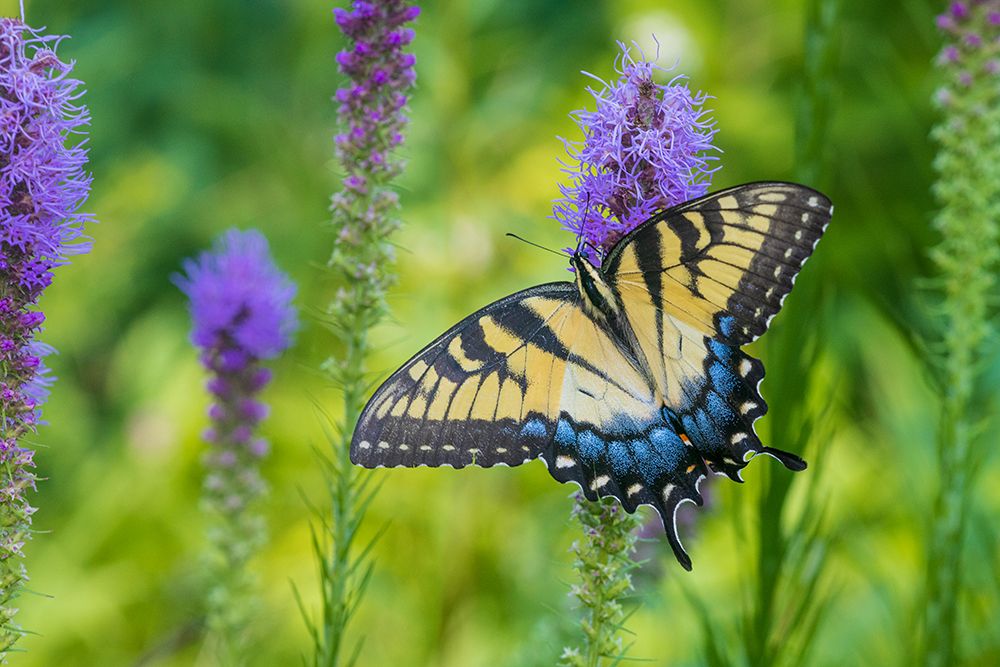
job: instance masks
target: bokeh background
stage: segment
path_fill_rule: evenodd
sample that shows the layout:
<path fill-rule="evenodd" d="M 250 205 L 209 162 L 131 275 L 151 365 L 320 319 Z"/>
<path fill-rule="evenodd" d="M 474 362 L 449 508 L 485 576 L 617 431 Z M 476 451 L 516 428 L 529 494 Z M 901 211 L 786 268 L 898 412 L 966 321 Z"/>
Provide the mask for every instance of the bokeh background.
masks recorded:
<path fill-rule="evenodd" d="M 807 3 L 788 0 L 603 0 L 427 0 L 416 26 L 417 82 L 406 149 L 398 285 L 390 296 L 395 322 L 379 329 L 372 368 L 386 373 L 459 317 L 516 289 L 567 276 L 559 259 L 504 237 L 508 230 L 557 248 L 572 243 L 549 217 L 564 149 L 557 137 L 579 138 L 568 112 L 591 104 L 583 69 L 608 79 L 619 40 L 635 40 L 667 65 L 712 96 L 721 166 L 712 188 L 753 180 L 809 178 L 836 202 L 834 221 L 775 324 L 775 343 L 755 347 L 771 371 L 762 388 L 774 414 L 809 413 L 807 438 L 772 445 L 804 451 L 813 466 L 796 477 L 780 516 L 764 516 L 771 525 L 793 527 L 803 511 L 816 513 L 821 573 L 809 597 L 818 607 L 801 664 L 910 664 L 922 602 L 929 514 L 936 487 L 935 444 L 938 402 L 918 337 L 929 295 L 932 197 L 934 55 L 941 45 L 933 21 L 944 3 L 841 1 L 830 65 L 822 74 L 828 101 L 820 145 L 805 150 L 795 128 L 802 107 Z M 326 203 L 339 180 L 331 153 L 336 109 L 329 99 L 341 81 L 332 58 L 342 43 L 326 1 L 177 0 L 165 4 L 129 0 L 27 1 L 27 23 L 69 36 L 59 55 L 75 61 L 93 118 L 90 141 L 94 251 L 59 270 L 43 304 L 48 317 L 44 339 L 60 351 L 50 362 L 58 377 L 39 435 L 36 537 L 26 550 L 33 593 L 23 597 L 18 621 L 30 631 L 12 665 L 208 665 L 199 634 L 203 521 L 198 504 L 207 402 L 182 296 L 169 280 L 181 263 L 229 227 L 258 227 L 269 237 L 277 261 L 297 282 L 304 325 L 294 349 L 276 364 L 265 431 L 274 447 L 266 466 L 271 541 L 256 564 L 263 592 L 257 627 L 260 665 L 299 664 L 311 647 L 291 590 L 296 585 L 310 610 L 318 603 L 306 501 L 323 502 L 324 487 L 313 449 L 326 447 L 323 413 L 338 414 L 338 398 L 316 369 L 335 349 L 318 316 L 335 287 L 320 268 L 333 244 Z M 551 665 L 576 630 L 569 603 L 572 488 L 554 484 L 541 463 L 514 469 L 380 470 L 385 484 L 371 512 L 368 531 L 390 524 L 376 551 L 376 574 L 353 629 L 366 639 L 360 665 Z M 630 656 L 670 665 L 741 664 L 761 545 L 761 490 L 789 472 L 761 459 L 746 470 L 747 485 L 715 484 L 708 507 L 683 517 L 694 573 L 682 572 L 662 539 L 643 543 Z M 981 462 L 968 539 L 962 646 L 974 665 L 1000 662 L 997 518 L 1000 514 L 1000 464 L 992 453 Z M 775 637 L 797 637 L 802 624 L 776 610 Z M 1000 383 L 1000 365 L 994 357 L 987 381 Z M 711 638 L 727 654 L 714 661 Z"/>

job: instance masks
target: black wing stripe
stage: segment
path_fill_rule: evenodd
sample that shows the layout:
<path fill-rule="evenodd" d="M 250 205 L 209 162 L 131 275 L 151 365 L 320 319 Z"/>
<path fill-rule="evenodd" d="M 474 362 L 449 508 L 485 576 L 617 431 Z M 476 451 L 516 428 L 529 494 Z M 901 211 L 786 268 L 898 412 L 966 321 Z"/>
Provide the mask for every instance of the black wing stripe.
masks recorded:
<path fill-rule="evenodd" d="M 657 234 L 648 243 L 636 248 L 636 253 L 639 267 L 642 272 L 646 289 L 649 293 L 651 302 L 655 304 L 661 303 L 664 298 L 662 276 L 654 272 L 657 266 L 662 263 L 662 234 Z M 657 348 L 661 357 L 664 353 L 664 333 L 662 317 L 656 317 L 656 332 Z"/>

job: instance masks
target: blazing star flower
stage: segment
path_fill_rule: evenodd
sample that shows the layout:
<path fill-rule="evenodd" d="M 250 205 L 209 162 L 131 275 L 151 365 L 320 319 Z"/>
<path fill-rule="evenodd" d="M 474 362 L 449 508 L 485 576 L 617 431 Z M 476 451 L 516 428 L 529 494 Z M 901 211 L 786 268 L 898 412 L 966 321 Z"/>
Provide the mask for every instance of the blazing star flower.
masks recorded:
<path fill-rule="evenodd" d="M 10 605 L 18 596 L 27 578 L 21 559 L 23 544 L 29 539 L 33 511 L 25 495 L 35 487 L 33 451 L 23 446 L 23 439 L 33 433 L 40 422 L 40 406 L 46 399 L 53 379 L 42 359 L 53 350 L 36 340 L 46 316 L 36 309 L 39 297 L 53 279 L 52 269 L 68 262 L 70 256 L 87 252 L 91 246 L 80 238 L 91 215 L 78 212 L 90 191 L 90 178 L 84 171 L 87 155 L 81 135 L 89 120 L 87 109 L 76 103 L 82 94 L 81 82 L 69 77 L 74 65 L 61 61 L 55 53 L 62 37 L 42 35 L 16 19 L 0 18 L 0 368 L 0 548 L 0 662 L 21 634 L 11 620 L 17 610 Z"/>
<path fill-rule="evenodd" d="M 244 565 L 266 537 L 262 518 L 252 510 L 252 503 L 266 491 L 259 469 L 259 460 L 267 453 L 267 442 L 256 434 L 257 425 L 268 415 L 267 405 L 255 398 L 271 379 L 270 371 L 260 365 L 262 360 L 274 358 L 288 347 L 297 325 L 297 314 L 291 303 L 296 291 L 293 283 L 272 263 L 266 239 L 258 232 L 231 230 L 220 239 L 214 249 L 184 263 L 185 276 L 175 276 L 175 282 L 188 297 L 193 321 L 191 340 L 201 351 L 201 362 L 211 375 L 206 387 L 215 400 L 209 410 L 211 425 L 204 436 L 211 446 L 206 458 L 205 503 L 217 521 L 210 534 L 215 560 L 213 587 L 209 592 L 208 607 L 209 624 L 225 662 L 237 662 L 245 643 L 244 630 L 249 618 L 251 581 Z"/>
<path fill-rule="evenodd" d="M 596 110 L 572 113 L 584 136 L 583 143 L 577 144 L 565 141 L 570 160 L 563 171 L 571 176 L 571 184 L 559 186 L 563 197 L 554 203 L 553 217 L 596 249 L 588 247 L 583 250 L 595 264 L 624 235 L 655 212 L 702 195 L 707 191 L 712 173 L 714 123 L 702 108 L 708 96 L 701 93 L 692 93 L 679 75 L 665 85 L 654 84 L 653 76 L 660 68 L 643 59 L 635 60 L 626 45 L 619 43 L 622 50 L 616 64 L 619 80 L 609 84 L 602 81 L 602 90 L 589 89 L 596 102 Z"/>
<path fill-rule="evenodd" d="M 259 232 L 230 230 L 220 241 L 213 252 L 203 254 L 198 261 L 189 260 L 184 265 L 188 277 L 177 279 L 180 286 L 190 299 L 193 323 L 192 342 L 204 351 L 223 350 L 221 354 L 246 360 L 272 359 L 289 346 L 297 321 L 291 302 L 296 288 L 270 259 L 267 241 Z"/>
<path fill-rule="evenodd" d="M 333 317 L 341 318 L 345 311 L 360 309 L 377 313 L 392 278 L 387 269 L 394 259 L 394 249 L 386 237 L 399 226 L 393 215 L 398 206 L 398 196 L 388 185 L 405 165 L 393 152 L 403 143 L 409 90 L 415 82 L 415 56 L 403 50 L 414 40 L 414 30 L 402 26 L 417 17 L 421 9 L 400 0 L 369 2 L 356 0 L 351 11 L 339 8 L 334 10 L 335 20 L 352 45 L 335 56 L 341 72 L 349 77 L 350 83 L 335 93 L 342 130 L 335 138 L 336 155 L 344 171 L 343 189 L 332 197 L 331 208 L 338 231 L 336 246 L 329 265 L 343 269 L 350 281 L 330 310 Z"/>

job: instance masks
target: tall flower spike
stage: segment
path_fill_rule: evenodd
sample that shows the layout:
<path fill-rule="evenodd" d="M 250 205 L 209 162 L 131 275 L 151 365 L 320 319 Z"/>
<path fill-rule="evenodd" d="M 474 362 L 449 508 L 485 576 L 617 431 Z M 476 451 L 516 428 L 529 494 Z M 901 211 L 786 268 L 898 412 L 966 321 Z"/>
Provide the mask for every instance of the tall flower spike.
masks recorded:
<path fill-rule="evenodd" d="M 186 274 L 173 280 L 189 298 L 193 325 L 191 340 L 201 352 L 200 360 L 210 375 L 207 387 L 214 401 L 209 410 L 211 426 L 204 435 L 209 447 L 205 457 L 206 475 L 203 487 L 203 500 L 212 522 L 209 534 L 212 585 L 207 592 L 208 627 L 221 664 L 243 664 L 248 643 L 247 628 L 252 615 L 253 581 L 246 565 L 266 539 L 266 526 L 253 504 L 266 491 L 258 464 L 267 451 L 267 442 L 256 433 L 258 424 L 267 414 L 267 406 L 256 398 L 272 377 L 261 361 L 276 357 L 289 346 L 298 321 L 291 302 L 296 292 L 294 284 L 273 264 L 266 239 L 258 232 L 230 230 L 217 243 L 213 250 L 183 264 Z"/>
<path fill-rule="evenodd" d="M 396 216 L 400 201 L 391 184 L 405 166 L 397 151 L 403 142 L 409 92 L 415 81 L 415 57 L 407 51 L 415 32 L 405 25 L 419 16 L 419 8 L 401 0 L 354 1 L 351 9 L 334 9 L 334 19 L 347 39 L 347 47 L 335 56 L 340 70 L 349 80 L 335 95 L 341 129 L 335 138 L 336 155 L 343 173 L 342 189 L 331 198 L 332 223 L 337 237 L 327 266 L 342 285 L 326 311 L 343 353 L 326 361 L 323 367 L 343 392 L 344 404 L 338 431 L 348 435 L 331 439 L 331 453 L 326 470 L 332 517 L 318 516 L 317 525 L 324 527 L 315 542 L 323 599 L 321 615 L 316 619 L 302 610 L 314 642 L 314 664 L 329 666 L 354 663 L 358 655 L 345 647 L 346 626 L 361 598 L 370 567 L 362 548 L 357 556 L 352 546 L 366 506 L 365 482 L 349 461 L 350 435 L 360 413 L 370 379 L 365 367 L 369 330 L 386 315 L 385 295 L 393 280 L 394 248 L 389 237 L 400 226 Z"/>
<path fill-rule="evenodd" d="M 927 563 L 928 571 L 923 664 L 936 667 L 963 662 L 958 645 L 965 523 L 972 497 L 976 447 L 987 444 L 982 437 L 976 438 L 977 425 L 984 416 L 976 411 L 983 402 L 976 394 L 982 369 L 991 351 L 986 348 L 996 329 L 991 324 L 991 313 L 998 289 L 997 270 L 1000 265 L 1000 147 L 997 131 L 1000 126 L 1000 1 L 952 2 L 937 21 L 947 40 L 938 60 L 943 82 L 935 97 L 943 116 L 932 133 L 939 147 L 934 163 L 938 176 L 933 190 L 941 207 L 934 222 L 942 238 L 931 254 L 940 274 L 943 296 L 941 329 L 942 343 L 939 364 L 945 389 L 939 436 L 938 464 L 940 487 L 933 511 Z"/>
<path fill-rule="evenodd" d="M 22 634 L 12 620 L 17 608 L 12 606 L 28 578 L 22 560 L 22 546 L 30 538 L 33 509 L 26 496 L 35 486 L 33 451 L 23 446 L 39 425 L 41 404 L 46 400 L 53 378 L 41 359 L 53 350 L 36 340 L 46 316 L 36 308 L 40 295 L 53 281 L 52 269 L 68 262 L 70 256 L 87 252 L 90 246 L 80 235 L 92 216 L 78 211 L 90 191 L 90 177 L 83 171 L 87 158 L 82 132 L 89 121 L 87 109 L 77 103 L 83 92 L 81 82 L 69 77 L 74 64 L 61 61 L 55 53 L 62 37 L 43 36 L 17 19 L 0 18 L 0 366 L 2 373 L 0 380 L 0 662 Z"/>
<path fill-rule="evenodd" d="M 571 178 L 571 183 L 559 185 L 562 195 L 554 204 L 553 216 L 566 229 L 583 238 L 603 254 L 619 239 L 655 212 L 702 195 L 706 192 L 713 172 L 715 124 L 702 108 L 708 96 L 690 90 L 679 75 L 665 85 L 656 84 L 653 79 L 655 73 L 663 70 L 645 59 L 634 59 L 628 47 L 619 43 L 622 52 L 615 63 L 619 77 L 614 83 L 606 83 L 595 77 L 603 85 L 600 90 L 588 89 L 597 103 L 594 111 L 581 110 L 572 115 L 585 136 L 581 143 L 565 142 L 569 158 L 563 169 Z M 589 247 L 585 251 L 591 261 L 600 262 L 600 255 Z"/>
<path fill-rule="evenodd" d="M 621 53 L 615 65 L 620 78 L 598 90 L 589 89 L 596 102 L 596 110 L 572 113 L 585 137 L 579 145 L 564 140 L 570 158 L 563 171 L 571 176 L 570 185 L 560 185 L 562 197 L 554 203 L 553 218 L 587 243 L 581 250 L 596 264 L 619 239 L 655 212 L 705 194 L 712 174 L 715 126 L 702 107 L 707 97 L 701 93 L 693 94 L 679 76 L 662 86 L 652 80 L 659 68 L 649 61 L 634 59 L 626 45 L 619 43 Z M 585 667 L 624 656 L 625 648 L 620 632 L 626 615 L 622 604 L 632 591 L 631 574 L 638 518 L 623 511 L 612 498 L 593 503 L 577 493 L 573 515 L 584 536 L 571 547 L 578 579 L 571 592 L 583 610 L 581 646 L 565 648 L 559 663 L 566 667 Z"/>
<path fill-rule="evenodd" d="M 332 197 L 331 208 L 337 235 L 330 265 L 341 270 L 349 280 L 331 308 L 331 316 L 336 319 L 367 313 L 377 319 L 384 313 L 384 294 L 393 280 L 389 267 L 394 259 L 394 249 L 387 236 L 400 226 L 394 215 L 398 205 L 398 195 L 388 184 L 402 171 L 404 164 L 395 151 L 403 142 L 403 131 L 408 119 L 405 114 L 409 90 L 415 82 L 415 57 L 404 50 L 413 40 L 414 30 L 402 26 L 419 16 L 419 8 L 397 0 L 374 3 L 358 0 L 353 3 L 354 10 L 334 9 L 335 21 L 350 41 L 350 47 L 338 53 L 336 60 L 342 73 L 349 77 L 349 84 L 335 93 L 342 130 L 335 138 L 336 155 L 344 172 L 343 189 Z"/>

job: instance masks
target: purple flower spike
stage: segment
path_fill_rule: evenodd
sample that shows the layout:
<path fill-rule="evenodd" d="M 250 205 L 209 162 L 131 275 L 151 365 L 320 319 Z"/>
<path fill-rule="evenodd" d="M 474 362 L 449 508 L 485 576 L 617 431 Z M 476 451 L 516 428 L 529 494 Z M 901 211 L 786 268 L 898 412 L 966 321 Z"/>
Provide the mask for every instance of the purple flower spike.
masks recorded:
<path fill-rule="evenodd" d="M 244 605 L 250 593 L 245 580 L 232 574 L 244 571 L 247 561 L 265 539 L 263 524 L 253 504 L 266 490 L 259 468 L 263 439 L 255 435 L 258 424 L 268 415 L 267 406 L 256 398 L 272 376 L 261 364 L 262 360 L 274 358 L 288 348 L 297 326 L 297 314 L 291 302 L 296 290 L 294 284 L 272 262 L 266 240 L 259 232 L 231 230 L 221 237 L 212 250 L 184 263 L 185 274 L 173 280 L 189 298 L 193 325 L 191 340 L 200 350 L 199 359 L 212 376 L 206 384 L 215 401 L 208 410 L 211 425 L 204 438 L 209 445 L 203 494 L 214 524 L 209 533 L 213 555 L 220 569 L 212 579 L 221 583 L 207 595 L 211 627 L 231 638 L 243 630 L 226 620 L 227 605 Z"/>
<path fill-rule="evenodd" d="M 84 225 L 92 220 L 91 215 L 80 211 L 90 191 L 90 177 L 83 171 L 88 157 L 82 141 L 84 128 L 89 122 L 88 110 L 78 102 L 83 92 L 81 82 L 70 77 L 73 66 L 60 60 L 55 52 L 63 37 L 42 35 L 16 19 L 0 18 L 0 356 L 4 369 L 0 392 L 0 523 L 3 527 L 0 554 L 0 615 L 4 620 L 0 633 L 0 661 L 23 633 L 11 619 L 17 611 L 13 603 L 27 581 L 20 550 L 30 537 L 33 509 L 26 497 L 35 488 L 33 452 L 20 444 L 34 433 L 40 421 L 40 411 L 54 379 L 42 359 L 54 350 L 36 340 L 46 318 L 38 308 L 39 297 L 53 279 L 53 268 L 68 263 L 70 256 L 87 252 L 90 244 L 82 239 Z"/>
<path fill-rule="evenodd" d="M 334 13 L 337 24 L 354 45 L 350 50 L 339 53 L 336 58 L 342 72 L 348 75 L 354 84 L 350 95 L 337 95 L 342 121 L 350 130 L 336 139 L 337 154 L 349 174 L 344 183 L 347 188 L 365 195 L 365 182 L 373 179 L 384 180 L 395 176 L 403 166 L 399 160 L 368 161 L 363 156 L 385 153 L 392 145 L 388 139 L 398 133 L 406 121 L 396 100 L 399 93 L 408 89 L 415 80 L 414 55 L 401 51 L 413 38 L 413 31 L 401 26 L 419 16 L 419 8 L 397 0 L 387 0 L 379 3 L 355 2 L 353 12 L 337 8 Z"/>
<path fill-rule="evenodd" d="M 274 264 L 270 257 L 266 239 L 259 232 L 230 230 L 219 241 L 211 252 L 203 253 L 198 259 L 185 262 L 186 275 L 174 277 L 174 281 L 189 298 L 193 323 L 192 342 L 201 349 L 200 361 L 213 374 L 206 385 L 217 400 L 209 409 L 216 444 L 223 449 L 248 441 L 244 426 L 252 428 L 267 415 L 267 406 L 254 398 L 270 380 L 270 372 L 260 366 L 261 360 L 273 358 L 286 349 L 297 326 L 296 312 L 291 302 L 296 290 L 294 284 Z"/>
<path fill-rule="evenodd" d="M 419 8 L 403 0 L 383 0 L 377 3 L 354 0 L 351 9 L 336 9 L 334 16 L 348 43 L 336 62 L 348 79 L 340 89 L 350 92 L 336 95 L 340 130 L 335 136 L 335 152 L 342 171 L 342 189 L 330 199 L 333 222 L 337 230 L 335 246 L 328 264 L 343 273 L 347 283 L 328 307 L 328 314 L 335 322 L 359 312 L 383 310 L 385 293 L 394 280 L 390 268 L 396 252 L 388 237 L 401 224 L 395 216 L 400 202 L 391 184 L 406 165 L 399 153 L 408 119 L 406 111 L 410 91 L 416 79 L 415 57 L 406 50 L 416 35 L 406 24 L 419 16 Z"/>
<path fill-rule="evenodd" d="M 591 92 L 596 102 L 596 110 L 575 112 L 574 116 L 585 137 L 581 144 L 565 142 L 570 159 L 563 171 L 571 177 L 571 184 L 559 186 L 563 196 L 554 203 L 553 217 L 597 250 L 587 247 L 583 251 L 595 263 L 625 234 L 657 211 L 702 195 L 706 193 L 713 170 L 711 166 L 715 126 L 702 107 L 708 96 L 692 92 L 678 75 L 665 85 L 657 85 L 653 79 L 655 72 L 664 70 L 641 58 L 635 61 L 626 45 L 619 43 L 622 52 L 617 61 L 618 80 Z"/>

